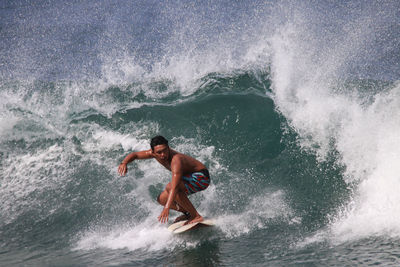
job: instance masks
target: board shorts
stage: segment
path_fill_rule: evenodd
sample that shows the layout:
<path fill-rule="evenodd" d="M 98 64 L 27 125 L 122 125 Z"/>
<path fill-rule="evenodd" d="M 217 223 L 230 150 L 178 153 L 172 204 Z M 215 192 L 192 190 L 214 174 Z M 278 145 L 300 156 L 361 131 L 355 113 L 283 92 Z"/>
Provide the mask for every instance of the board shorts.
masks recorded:
<path fill-rule="evenodd" d="M 210 182 L 210 178 L 209 173 L 207 169 L 203 169 L 203 170 L 186 175 L 185 174 L 182 178 L 182 182 L 183 180 L 186 189 L 185 192 L 188 195 L 201 191 L 205 189 L 209 186 Z"/>

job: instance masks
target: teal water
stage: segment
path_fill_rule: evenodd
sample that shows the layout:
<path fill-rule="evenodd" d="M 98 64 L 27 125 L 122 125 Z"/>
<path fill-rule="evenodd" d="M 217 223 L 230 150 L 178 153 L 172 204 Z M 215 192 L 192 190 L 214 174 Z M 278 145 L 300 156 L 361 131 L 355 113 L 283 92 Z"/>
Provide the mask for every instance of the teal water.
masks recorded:
<path fill-rule="evenodd" d="M 318 1 L 313 6 L 292 4 L 288 1 L 239 3 L 177 3 L 76 2 L 69 4 L 55 1 L 23 2 L 4 2 L 1 7 L 0 100 L 0 266 L 337 266 L 398 265 L 400 261 L 399 170 L 399 100 L 397 3 L 388 1 L 379 6 L 364 2 L 335 4 Z M 214 220 L 216 227 L 198 229 L 183 235 L 173 235 L 156 220 L 162 208 L 155 199 L 170 179 L 170 173 L 153 160 L 130 163 L 127 176 L 121 178 L 117 172 L 118 164 L 129 152 L 148 149 L 150 138 L 159 134 L 165 135 L 174 149 L 197 158 L 209 167 L 212 183 L 208 189 L 190 197 L 200 213 Z"/>

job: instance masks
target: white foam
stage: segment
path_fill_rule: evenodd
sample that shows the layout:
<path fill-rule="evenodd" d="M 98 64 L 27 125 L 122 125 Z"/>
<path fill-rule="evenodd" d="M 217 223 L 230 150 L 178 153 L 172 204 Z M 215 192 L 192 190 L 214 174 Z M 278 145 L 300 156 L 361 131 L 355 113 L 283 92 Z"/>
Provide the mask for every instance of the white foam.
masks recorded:
<path fill-rule="evenodd" d="M 83 148 L 87 151 L 91 152 L 108 150 L 116 147 L 121 145 L 124 150 L 129 150 L 136 151 L 145 150 L 149 149 L 149 143 L 148 139 L 143 136 L 146 131 L 144 131 L 137 135 L 133 132 L 132 134 L 123 134 L 116 132 L 108 130 L 100 129 L 96 129 L 90 139 L 84 142 Z M 138 129 L 135 130 L 138 132 Z"/>
<path fill-rule="evenodd" d="M 186 242 L 184 239 L 178 238 L 169 231 L 165 225 L 158 223 L 152 216 L 145 221 L 134 226 L 115 226 L 110 230 L 102 230 L 101 228 L 89 231 L 81 234 L 80 238 L 75 247 L 78 250 L 88 250 L 97 248 L 122 249 L 134 250 L 141 249 L 146 251 L 169 250 L 173 250 L 175 247 L 180 246 L 190 247 L 195 246 L 196 242 Z"/>
<path fill-rule="evenodd" d="M 0 136 L 10 133 L 13 128 L 20 120 L 18 117 L 7 115 L 9 116 L 2 116 L 0 119 Z"/>
<path fill-rule="evenodd" d="M 282 223 L 285 222 L 289 224 L 296 224 L 301 222 L 301 218 L 295 216 L 292 210 L 285 200 L 285 195 L 283 191 L 279 190 L 274 192 L 266 192 L 260 196 L 254 197 L 246 207 L 244 212 L 237 214 L 226 214 L 219 216 L 215 219 L 217 226 L 229 237 L 241 236 L 257 229 L 265 229 L 272 220 L 278 220 Z"/>
<path fill-rule="evenodd" d="M 342 215 L 338 217 L 332 228 L 334 234 L 341 239 L 363 237 L 371 235 L 379 235 L 400 236 L 400 193 L 400 167 L 398 163 L 400 159 L 400 138 L 398 134 L 400 130 L 400 120 L 397 115 L 400 111 L 400 86 L 396 86 L 388 94 L 384 93 L 377 96 L 375 101 L 365 112 L 360 123 L 349 125 L 343 133 L 338 146 L 343 156 L 343 162 L 349 162 L 347 174 L 360 181 L 353 201 Z M 353 138 L 357 146 L 350 145 L 349 138 Z"/>
<path fill-rule="evenodd" d="M 274 99 L 279 109 L 299 135 L 299 144 L 305 148 L 314 151 L 320 160 L 324 160 L 333 147 L 340 153 L 340 163 L 346 167 L 345 181 L 356 186 L 351 202 L 343 208 L 339 214 L 332 214 L 332 223 L 327 231 L 330 239 L 341 242 L 352 239 L 378 235 L 400 236 L 400 193 L 399 163 L 400 157 L 400 139 L 398 134 L 400 130 L 400 101 L 400 85 L 387 88 L 385 92 L 371 92 L 376 95 L 371 99 L 370 104 L 363 103 L 362 98 L 350 93 L 354 88 L 344 88 L 338 90 L 336 81 L 341 79 L 341 71 L 356 56 L 360 56 L 360 48 L 368 38 L 373 38 L 373 30 L 369 30 L 364 33 L 356 27 L 343 37 L 344 44 L 329 48 L 329 53 L 323 52 L 314 43 L 313 35 L 306 31 L 306 25 L 288 25 L 270 40 L 273 51 L 272 74 Z M 325 235 L 320 233 L 316 235 L 315 240 Z M 362 19 L 353 25 L 362 24 Z M 367 25 L 372 24 L 369 19 Z M 345 56 L 352 54 L 352 58 Z"/>
<path fill-rule="evenodd" d="M 2 185 L 0 189 L 1 208 L 2 212 L 3 223 L 10 222 L 23 212 L 40 207 L 42 201 L 47 200 L 40 200 L 30 196 L 31 193 L 37 192 L 42 192 L 49 189 L 59 187 L 65 184 L 64 176 L 66 171 L 63 161 L 65 159 L 62 147 L 54 145 L 46 149 L 39 150 L 34 153 L 27 153 L 23 155 L 19 155 L 5 158 L 3 162 L 2 181 Z"/>

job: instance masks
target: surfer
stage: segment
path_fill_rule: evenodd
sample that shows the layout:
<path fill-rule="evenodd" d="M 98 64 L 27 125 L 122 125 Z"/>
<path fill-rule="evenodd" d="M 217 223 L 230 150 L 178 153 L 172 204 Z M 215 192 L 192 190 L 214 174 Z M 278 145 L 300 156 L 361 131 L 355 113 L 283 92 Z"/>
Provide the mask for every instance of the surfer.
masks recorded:
<path fill-rule="evenodd" d="M 162 136 L 157 136 L 152 138 L 150 143 L 151 149 L 137 152 L 133 152 L 126 156 L 118 168 L 118 172 L 122 176 L 128 172 L 127 164 L 138 159 L 148 159 L 155 158 L 159 163 L 172 172 L 172 178 L 171 182 L 167 184 L 164 191 L 157 197 L 157 201 L 165 207 L 158 218 L 161 223 L 168 222 L 169 210 L 172 209 L 183 213 L 184 214 L 176 218 L 175 222 L 185 220 L 189 220 L 184 224 L 199 222 L 203 221 L 203 217 L 196 210 L 188 198 L 188 195 L 204 190 L 209 186 L 210 181 L 209 172 L 203 163 L 189 156 L 178 152 L 170 148 L 166 139 Z"/>

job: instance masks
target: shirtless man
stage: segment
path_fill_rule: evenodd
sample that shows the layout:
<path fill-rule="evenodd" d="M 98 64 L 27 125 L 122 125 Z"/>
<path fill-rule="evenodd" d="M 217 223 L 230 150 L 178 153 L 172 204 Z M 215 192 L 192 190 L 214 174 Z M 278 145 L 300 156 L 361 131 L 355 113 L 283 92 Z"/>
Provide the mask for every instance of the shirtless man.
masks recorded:
<path fill-rule="evenodd" d="M 168 222 L 169 212 L 170 208 L 183 213 L 183 215 L 176 218 L 175 222 L 183 220 L 189 220 L 185 224 L 193 223 L 203 221 L 203 217 L 196 210 L 188 198 L 189 195 L 205 189 L 209 186 L 210 180 L 209 173 L 206 167 L 199 161 L 189 156 L 180 153 L 172 149 L 168 146 L 168 142 L 163 136 L 157 136 L 151 139 L 151 149 L 143 151 L 130 153 L 125 158 L 119 166 L 118 171 L 121 176 L 125 175 L 128 171 L 127 164 L 137 159 L 148 159 L 155 158 L 159 163 L 172 172 L 172 180 L 167 185 L 164 191 L 158 196 L 157 201 L 165 207 L 158 218 L 161 223 Z"/>

